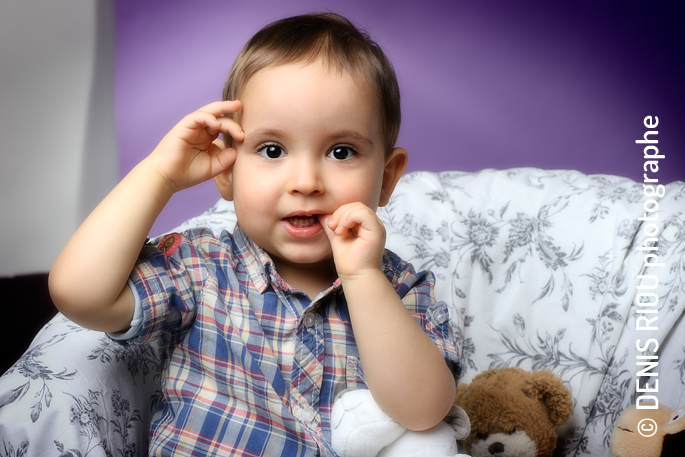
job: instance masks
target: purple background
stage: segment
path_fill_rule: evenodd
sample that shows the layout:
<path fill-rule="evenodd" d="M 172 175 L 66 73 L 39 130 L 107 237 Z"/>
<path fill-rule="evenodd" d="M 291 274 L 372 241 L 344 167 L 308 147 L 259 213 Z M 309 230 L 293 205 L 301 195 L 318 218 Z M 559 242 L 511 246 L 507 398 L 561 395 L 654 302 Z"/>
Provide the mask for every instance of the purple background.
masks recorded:
<path fill-rule="evenodd" d="M 160 1 L 116 0 L 117 41 L 116 48 L 115 101 L 121 177 L 152 150 L 164 134 L 185 114 L 220 97 L 223 82 L 232 62 L 246 40 L 261 27 L 278 18 L 307 12 L 327 10 L 341 13 L 366 30 L 382 46 L 396 67 L 403 97 L 403 124 L 398 144 L 410 152 L 409 170 L 465 170 L 530 166 L 548 169 L 576 169 L 590 174 L 609 173 L 642 180 L 642 148 L 634 143 L 644 134 L 643 118 L 648 115 L 659 116 L 659 148 L 666 156 L 657 175 L 661 182 L 685 179 L 685 133 L 684 44 L 680 12 L 666 2 L 560 2 L 503 0 L 486 2 L 425 1 L 420 2 L 360 1 L 339 2 L 304 0 L 287 3 L 280 1 Z M 153 233 L 160 233 L 203 211 L 220 197 L 211 182 L 177 194 L 153 227 Z"/>

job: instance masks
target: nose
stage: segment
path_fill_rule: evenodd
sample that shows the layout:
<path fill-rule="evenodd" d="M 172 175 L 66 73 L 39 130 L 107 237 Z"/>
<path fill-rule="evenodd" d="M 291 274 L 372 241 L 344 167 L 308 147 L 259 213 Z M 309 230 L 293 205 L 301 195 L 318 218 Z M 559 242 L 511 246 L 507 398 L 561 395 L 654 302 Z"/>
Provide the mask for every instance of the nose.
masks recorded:
<path fill-rule="evenodd" d="M 290 175 L 288 192 L 292 194 L 313 195 L 322 194 L 324 191 L 322 164 L 315 158 L 304 157 L 293 161 L 291 169 L 289 171 Z"/>
<path fill-rule="evenodd" d="M 494 455 L 499 454 L 504 452 L 504 447 L 503 443 L 499 442 L 495 442 L 488 447 L 488 452 L 492 455 Z"/>

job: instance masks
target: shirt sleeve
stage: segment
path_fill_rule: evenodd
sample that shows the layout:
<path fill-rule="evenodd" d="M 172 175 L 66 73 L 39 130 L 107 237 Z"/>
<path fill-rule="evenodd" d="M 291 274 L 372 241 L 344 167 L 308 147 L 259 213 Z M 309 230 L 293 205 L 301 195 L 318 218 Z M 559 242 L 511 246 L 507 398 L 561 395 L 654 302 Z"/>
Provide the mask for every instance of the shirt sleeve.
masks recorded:
<path fill-rule="evenodd" d="M 461 374 L 462 366 L 459 352 L 450 323 L 448 305 L 443 301 L 436 301 L 434 294 L 435 277 L 432 272 L 423 270 L 417 273 L 411 264 L 402 260 L 395 254 L 386 250 L 383 261 L 386 276 L 392 283 L 405 306 L 408 311 L 441 352 L 456 380 Z"/>
<path fill-rule="evenodd" d="M 143 315 L 141 299 L 138 295 L 137 290 L 133 283 L 129 278 L 128 282 L 128 286 L 131 290 L 134 298 L 134 314 L 128 330 L 117 332 L 108 332 L 107 335 L 112 339 L 118 341 L 128 341 L 138 336 L 143 324 Z"/>
<path fill-rule="evenodd" d="M 139 331 L 134 336 L 127 332 L 123 335 L 111 335 L 116 339 L 125 339 L 127 344 L 147 342 L 165 334 L 172 337 L 185 333 L 194 321 L 201 298 L 202 287 L 208 276 L 204 254 L 200 248 L 204 234 L 200 232 L 173 233 L 150 241 L 143 248 L 130 277 L 129 284 L 136 298 L 136 314 L 132 327 L 138 327 Z"/>

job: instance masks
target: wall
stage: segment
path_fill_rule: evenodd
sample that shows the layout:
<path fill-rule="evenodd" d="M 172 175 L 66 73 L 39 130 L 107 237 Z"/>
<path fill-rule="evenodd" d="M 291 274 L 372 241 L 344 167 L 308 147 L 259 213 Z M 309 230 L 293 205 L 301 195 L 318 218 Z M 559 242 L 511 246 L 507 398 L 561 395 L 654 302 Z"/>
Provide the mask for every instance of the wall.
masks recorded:
<path fill-rule="evenodd" d="M 64 0 L 53 2 L 33 0 L 3 0 L 0 7 L 0 276 L 47 271 L 59 252 L 81 221 L 118 180 L 113 104 L 114 11 L 112 1 Z"/>
<path fill-rule="evenodd" d="M 660 116 L 660 146 L 667 156 L 658 173 L 663 182 L 685 178 L 685 94 L 683 60 L 685 42 L 674 2 L 567 2 L 523 1 L 461 2 L 430 0 L 419 2 L 351 0 L 347 2 L 301 0 L 297 2 L 206 0 L 200 2 L 147 0 L 62 0 L 58 3 L 33 0 L 3 0 L 0 9 L 0 276 L 45 271 L 83 218 L 129 169 L 147 154 L 181 116 L 205 103 L 219 98 L 225 75 L 243 43 L 261 26 L 282 16 L 329 9 L 344 14 L 369 31 L 395 63 L 402 87 L 404 123 L 399 143 L 411 153 L 410 169 L 470 171 L 488 167 L 538 166 L 544 168 L 573 168 L 589 173 L 611 173 L 639 179 L 642 172 L 641 150 L 633 142 L 643 134 L 642 118 L 650 113 Z M 176 196 L 152 231 L 157 234 L 202 211 L 219 198 L 211 182 Z"/>
<path fill-rule="evenodd" d="M 154 148 L 158 140 L 185 114 L 220 97 L 225 75 L 244 42 L 259 28 L 277 18 L 311 11 L 332 10 L 346 15 L 372 35 L 388 53 L 397 70 L 403 97 L 403 124 L 399 144 L 410 152 L 409 170 L 467 170 L 528 166 L 575 169 L 590 173 L 610 173 L 642 180 L 643 152 L 634 142 L 644 134 L 643 118 L 648 115 L 659 115 L 659 145 L 668 157 L 660 162 L 659 178 L 664 182 L 685 178 L 685 131 L 682 127 L 685 116 L 684 34 L 673 2 L 519 1 L 462 2 L 431 0 L 419 2 L 349 0 L 345 2 L 302 0 L 295 2 L 205 0 L 201 2 L 117 0 L 117 27 L 116 108 L 122 176 Z M 220 197 L 211 182 L 176 195 L 153 229 L 154 234 L 164 231 L 208 207 Z"/>

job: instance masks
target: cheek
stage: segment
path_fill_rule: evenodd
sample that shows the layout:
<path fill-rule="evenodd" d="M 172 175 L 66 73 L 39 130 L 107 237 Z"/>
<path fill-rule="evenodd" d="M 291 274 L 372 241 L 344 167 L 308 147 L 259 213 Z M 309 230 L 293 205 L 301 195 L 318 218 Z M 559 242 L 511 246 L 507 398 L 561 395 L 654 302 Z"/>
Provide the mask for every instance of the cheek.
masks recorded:
<path fill-rule="evenodd" d="M 234 174 L 233 194 L 233 198 L 236 215 L 242 226 L 254 225 L 254 221 L 264 220 L 266 216 L 273 213 L 273 207 L 272 203 L 273 199 L 269 197 L 268 189 L 261 183 L 249 178 L 244 175 Z"/>
<path fill-rule="evenodd" d="M 234 192 L 234 204 L 237 217 L 241 220 L 264 220 L 264 218 L 274 213 L 274 205 L 268 195 L 259 186 L 247 186 Z"/>
<path fill-rule="evenodd" d="M 378 206 L 381 187 L 381 177 L 371 173 L 365 173 L 360 175 L 342 176 L 336 181 L 335 186 L 337 199 L 342 203 L 361 202 L 374 209 Z"/>
<path fill-rule="evenodd" d="M 378 207 L 379 199 L 378 191 L 373 183 L 366 182 L 368 183 L 359 183 L 359 185 L 341 186 L 337 189 L 335 200 L 338 207 L 348 203 L 361 202 L 375 211 Z"/>
<path fill-rule="evenodd" d="M 263 174 L 259 167 L 255 165 L 255 158 L 247 155 L 241 155 L 240 152 L 233 168 L 233 179 L 234 195 L 236 199 L 236 207 L 241 202 L 258 202 L 268 194 L 268 189 L 269 179 L 257 178 Z"/>

